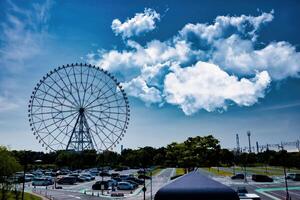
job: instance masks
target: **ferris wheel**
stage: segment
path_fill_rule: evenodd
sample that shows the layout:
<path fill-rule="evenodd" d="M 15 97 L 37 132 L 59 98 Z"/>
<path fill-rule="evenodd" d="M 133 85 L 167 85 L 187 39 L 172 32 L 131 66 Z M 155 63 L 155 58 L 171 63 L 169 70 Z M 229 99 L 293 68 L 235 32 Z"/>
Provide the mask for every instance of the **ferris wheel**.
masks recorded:
<path fill-rule="evenodd" d="M 31 128 L 37 140 L 48 150 L 71 150 L 80 151 L 93 149 L 97 151 L 112 150 L 122 139 L 128 127 L 130 112 L 128 100 L 124 90 L 116 78 L 106 71 L 98 67 L 86 64 L 76 64 L 66 65 L 56 68 L 48 73 L 38 82 L 31 95 L 28 107 L 28 115 Z"/>

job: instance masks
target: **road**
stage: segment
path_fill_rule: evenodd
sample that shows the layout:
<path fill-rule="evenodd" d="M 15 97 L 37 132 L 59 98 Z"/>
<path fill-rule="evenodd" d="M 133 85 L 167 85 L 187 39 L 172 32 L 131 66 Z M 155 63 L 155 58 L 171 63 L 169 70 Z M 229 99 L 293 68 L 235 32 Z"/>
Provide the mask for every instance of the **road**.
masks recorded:
<path fill-rule="evenodd" d="M 262 200 L 280 200 L 285 199 L 286 195 L 286 191 L 285 186 L 284 179 L 282 176 L 278 177 L 272 177 L 274 178 L 274 182 L 270 183 L 260 183 L 252 181 L 250 176 L 247 177 L 247 183 L 242 180 L 231 180 L 230 177 L 226 177 L 216 176 L 213 174 L 208 172 L 208 171 L 201 169 L 199 169 L 200 172 L 205 174 L 209 176 L 215 180 L 229 186 L 230 187 L 236 190 L 239 187 L 245 187 L 248 191 L 250 193 L 254 193 L 260 196 Z M 300 182 L 296 182 L 294 181 L 288 180 L 288 186 L 290 189 L 289 193 L 292 198 L 292 200 L 300 200 Z"/>

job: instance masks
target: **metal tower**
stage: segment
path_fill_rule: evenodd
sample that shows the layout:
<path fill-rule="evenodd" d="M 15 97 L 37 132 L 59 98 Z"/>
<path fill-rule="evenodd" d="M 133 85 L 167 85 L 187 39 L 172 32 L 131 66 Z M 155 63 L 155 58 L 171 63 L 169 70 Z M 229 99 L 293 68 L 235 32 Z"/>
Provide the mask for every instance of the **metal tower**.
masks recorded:
<path fill-rule="evenodd" d="M 249 145 L 249 153 L 251 153 L 251 142 L 250 138 L 251 136 L 251 132 L 249 130 L 247 133 Z"/>
<path fill-rule="evenodd" d="M 82 151 L 86 149 L 94 149 L 94 148 L 90 132 L 90 129 L 85 116 L 85 110 L 82 106 L 79 110 L 79 114 L 74 127 L 66 149 L 69 150 Z"/>
<path fill-rule="evenodd" d="M 240 149 L 239 136 L 240 135 L 236 134 L 236 141 L 237 153 L 239 154 L 240 153 Z"/>

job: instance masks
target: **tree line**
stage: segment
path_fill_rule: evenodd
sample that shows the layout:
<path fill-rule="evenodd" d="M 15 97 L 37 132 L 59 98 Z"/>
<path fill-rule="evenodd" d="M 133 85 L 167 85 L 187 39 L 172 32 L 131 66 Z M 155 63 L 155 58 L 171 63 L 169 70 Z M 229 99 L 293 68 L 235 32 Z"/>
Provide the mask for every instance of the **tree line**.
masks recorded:
<path fill-rule="evenodd" d="M 113 168 L 125 166 L 136 168 L 156 166 L 167 167 L 181 167 L 185 168 L 198 167 L 225 166 L 242 165 L 246 165 L 248 166 L 260 164 L 276 166 L 296 167 L 300 167 L 300 152 L 289 153 L 285 151 L 273 151 L 269 150 L 259 153 L 238 153 L 221 147 L 219 140 L 210 135 L 207 136 L 203 136 L 189 137 L 186 141 L 178 143 L 174 142 L 165 147 L 155 148 L 148 146 L 136 149 L 125 149 L 120 153 L 110 151 L 106 151 L 99 153 L 93 150 L 88 150 L 80 152 L 66 151 L 58 151 L 49 153 L 29 151 L 10 151 L 11 155 L 22 165 L 26 164 L 30 167 L 38 167 L 59 168 L 66 167 L 72 169 L 79 169 L 95 167 L 111 166 Z"/>

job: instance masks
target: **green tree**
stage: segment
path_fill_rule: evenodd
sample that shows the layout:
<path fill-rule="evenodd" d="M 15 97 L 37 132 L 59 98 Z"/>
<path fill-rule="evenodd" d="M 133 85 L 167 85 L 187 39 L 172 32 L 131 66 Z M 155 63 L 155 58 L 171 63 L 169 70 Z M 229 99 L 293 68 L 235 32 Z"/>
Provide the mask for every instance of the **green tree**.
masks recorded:
<path fill-rule="evenodd" d="M 1 196 L 1 200 L 6 200 L 7 198 L 7 193 L 11 188 L 11 183 L 9 180 L 10 177 L 17 171 L 21 169 L 21 167 L 17 161 L 9 151 L 5 147 L 1 146 L 0 147 L 0 182 Z"/>

